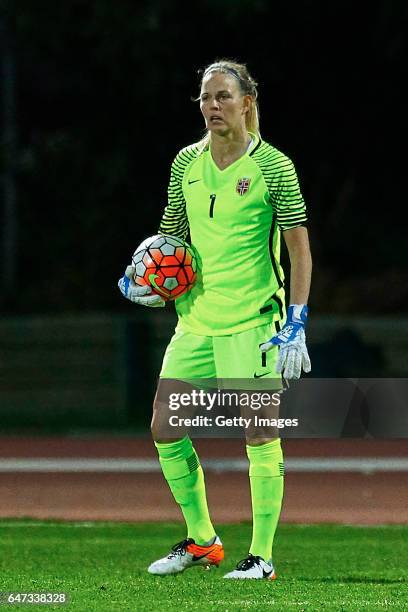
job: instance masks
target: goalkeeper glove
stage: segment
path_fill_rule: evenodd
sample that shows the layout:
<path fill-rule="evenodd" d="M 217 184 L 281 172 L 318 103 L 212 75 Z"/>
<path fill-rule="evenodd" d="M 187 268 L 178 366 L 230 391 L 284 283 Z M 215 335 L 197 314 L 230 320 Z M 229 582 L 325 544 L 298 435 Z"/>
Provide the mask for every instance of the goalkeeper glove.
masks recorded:
<path fill-rule="evenodd" d="M 153 307 L 161 307 L 165 306 L 165 302 L 160 295 L 154 294 L 149 286 L 139 286 L 134 283 L 133 276 L 136 268 L 130 264 L 126 269 L 124 276 L 118 280 L 118 286 L 123 296 L 135 303 L 142 305 Z"/>
<path fill-rule="evenodd" d="M 275 346 L 279 346 L 279 355 L 276 370 L 277 374 L 282 374 L 285 379 L 300 379 L 302 368 L 306 373 L 311 371 L 311 364 L 306 345 L 306 339 L 304 330 L 308 313 L 307 305 L 290 305 L 286 322 L 282 330 L 268 341 L 259 347 L 262 352 L 270 351 Z"/>

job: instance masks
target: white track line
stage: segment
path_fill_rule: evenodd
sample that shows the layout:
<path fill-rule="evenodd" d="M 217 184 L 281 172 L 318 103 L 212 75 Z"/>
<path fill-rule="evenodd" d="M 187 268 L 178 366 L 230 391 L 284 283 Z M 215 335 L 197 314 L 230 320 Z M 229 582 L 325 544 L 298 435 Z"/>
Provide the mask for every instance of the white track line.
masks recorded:
<path fill-rule="evenodd" d="M 153 473 L 162 471 L 157 459 L 111 458 L 99 458 L 95 459 L 81 458 L 9 458 L 0 460 L 0 473 L 17 472 L 102 472 Z M 408 457 L 361 458 L 351 457 L 311 458 L 300 457 L 285 459 L 285 471 L 290 472 L 348 472 L 363 473 L 386 472 L 408 472 Z M 247 459 L 233 458 L 229 459 L 217 458 L 202 461 L 203 467 L 209 471 L 221 473 L 226 472 L 248 472 L 248 466 Z"/>

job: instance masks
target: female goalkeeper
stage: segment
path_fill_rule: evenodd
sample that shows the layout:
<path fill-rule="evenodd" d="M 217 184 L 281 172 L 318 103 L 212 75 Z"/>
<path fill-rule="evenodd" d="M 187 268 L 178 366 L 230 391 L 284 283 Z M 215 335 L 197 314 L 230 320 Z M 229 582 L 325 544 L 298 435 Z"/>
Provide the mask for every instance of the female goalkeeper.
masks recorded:
<path fill-rule="evenodd" d="M 222 60 L 209 65 L 202 73 L 199 101 L 206 128 L 206 135 L 201 141 L 181 149 L 173 162 L 168 192 L 168 200 L 159 229 L 160 233 L 190 238 L 199 258 L 200 275 L 192 290 L 175 301 L 179 322 L 164 356 L 159 386 L 170 379 L 238 379 L 246 381 L 276 377 L 276 371 L 286 379 L 299 378 L 302 370 L 310 372 L 310 362 L 305 342 L 305 329 L 312 265 L 306 223 L 306 211 L 293 164 L 288 157 L 261 138 L 259 128 L 256 83 L 243 64 Z M 224 556 L 223 546 L 213 527 L 208 510 L 203 471 L 189 436 L 174 440 L 164 439 L 160 426 L 165 408 L 157 393 L 153 410 L 152 431 L 163 472 L 176 501 L 181 507 L 187 526 L 187 539 L 175 545 L 167 556 L 152 563 L 147 571 L 160 575 L 175 574 L 197 565 L 219 565 Z M 283 492 L 283 460 L 280 439 L 247 434 L 247 447 L 253 518 L 253 533 L 248 555 L 224 578 L 251 579 L 276 578 L 272 561 L 272 545 L 281 509 Z M 151 306 L 165 305 L 160 296 L 150 294 L 150 288 L 136 286 L 131 279 L 134 269 L 130 266 L 118 284 L 124 296 L 136 303 Z M 290 304 L 286 316 L 283 274 L 280 264 L 280 240 L 283 235 L 290 257 Z"/>

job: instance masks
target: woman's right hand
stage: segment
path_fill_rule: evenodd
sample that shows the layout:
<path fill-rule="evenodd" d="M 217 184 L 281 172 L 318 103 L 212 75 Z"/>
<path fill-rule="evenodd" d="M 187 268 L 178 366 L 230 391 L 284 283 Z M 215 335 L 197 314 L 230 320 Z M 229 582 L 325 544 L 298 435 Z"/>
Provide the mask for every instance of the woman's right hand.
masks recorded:
<path fill-rule="evenodd" d="M 118 280 L 118 286 L 123 296 L 133 302 L 141 305 L 153 307 L 161 307 L 165 306 L 165 302 L 160 295 L 154 294 L 149 286 L 140 286 L 136 285 L 133 279 L 135 267 L 129 264 L 126 269 L 124 276 Z"/>

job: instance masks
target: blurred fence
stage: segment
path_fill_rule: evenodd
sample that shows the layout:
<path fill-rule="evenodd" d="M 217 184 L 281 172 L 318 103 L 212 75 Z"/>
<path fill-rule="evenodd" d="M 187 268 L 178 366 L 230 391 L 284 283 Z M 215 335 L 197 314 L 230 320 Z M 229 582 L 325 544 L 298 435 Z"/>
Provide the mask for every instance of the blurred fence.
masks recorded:
<path fill-rule="evenodd" d="M 170 308 L 165 311 L 136 309 L 132 316 L 101 314 L 76 316 L 4 318 L 0 323 L 0 421 L 2 430 L 25 428 L 67 430 L 77 428 L 144 428 L 148 426 L 155 387 L 163 353 L 176 323 L 176 316 Z M 408 320 L 385 318 L 343 318 L 314 316 L 307 329 L 314 377 L 408 377 Z"/>

